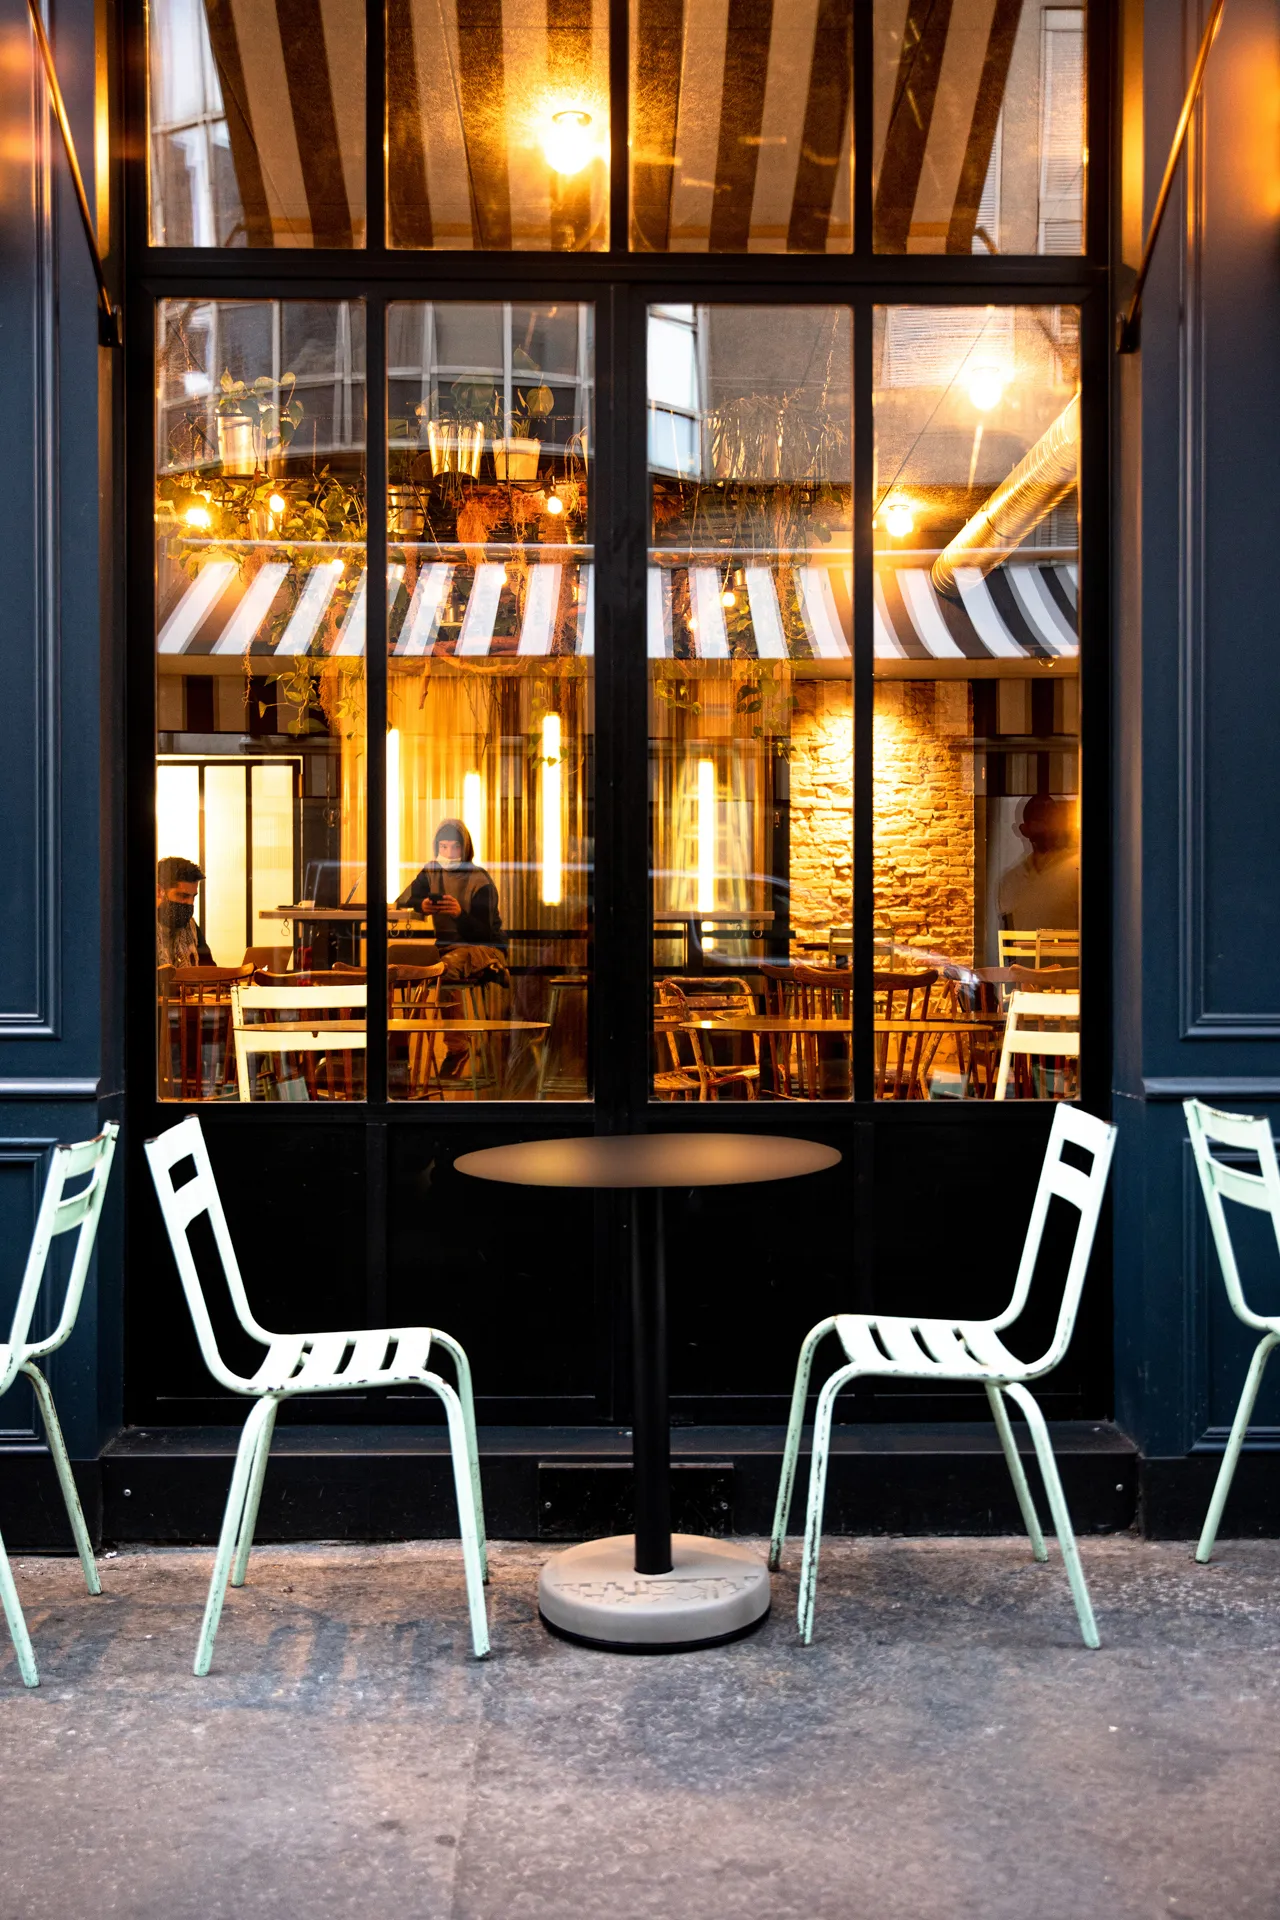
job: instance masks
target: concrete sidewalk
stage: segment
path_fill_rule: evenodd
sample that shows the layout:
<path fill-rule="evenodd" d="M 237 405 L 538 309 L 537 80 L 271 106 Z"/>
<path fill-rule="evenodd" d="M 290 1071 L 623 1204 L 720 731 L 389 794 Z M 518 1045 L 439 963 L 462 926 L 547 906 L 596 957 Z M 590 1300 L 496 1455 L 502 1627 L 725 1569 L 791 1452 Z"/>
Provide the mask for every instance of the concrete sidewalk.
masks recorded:
<path fill-rule="evenodd" d="M 415 1920 L 985 1920 L 1275 1920 L 1280 1913 L 1280 1542 L 1223 1543 L 1211 1568 L 1195 1568 L 1188 1547 L 1117 1537 L 1082 1542 L 1104 1648 L 1083 1649 L 1059 1558 L 1037 1568 L 1022 1541 L 832 1540 L 825 1545 L 814 1646 L 800 1648 L 793 1631 L 797 1542 L 761 1633 L 726 1648 L 668 1659 L 596 1655 L 549 1637 L 535 1617 L 535 1577 L 544 1549 L 502 1544 L 493 1551 L 493 1658 L 469 1658 L 460 1556 L 451 1544 L 259 1550 L 245 1590 L 229 1596 L 209 1679 L 190 1672 L 211 1557 L 208 1551 L 141 1551 L 103 1559 L 103 1597 L 86 1597 L 74 1559 L 14 1562 L 43 1677 L 38 1692 L 22 1688 L 6 1635 L 0 1653 L 0 1920 L 246 1920 L 398 1915 Z"/>

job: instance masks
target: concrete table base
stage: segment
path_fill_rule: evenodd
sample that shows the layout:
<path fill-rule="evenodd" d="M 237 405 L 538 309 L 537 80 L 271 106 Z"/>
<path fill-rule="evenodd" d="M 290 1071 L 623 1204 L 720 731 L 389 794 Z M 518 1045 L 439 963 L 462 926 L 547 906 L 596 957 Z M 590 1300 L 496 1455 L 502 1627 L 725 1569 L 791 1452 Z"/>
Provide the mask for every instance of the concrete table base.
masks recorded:
<path fill-rule="evenodd" d="M 687 1651 L 728 1641 L 754 1630 L 767 1616 L 770 1605 L 770 1579 L 765 1561 L 757 1554 L 725 1540 L 677 1534 L 672 1537 L 672 1572 L 654 1575 L 636 1573 L 634 1536 L 616 1536 L 575 1545 L 546 1563 L 539 1578 L 539 1610 L 544 1623 L 559 1635 L 603 1649 L 633 1653 Z"/>

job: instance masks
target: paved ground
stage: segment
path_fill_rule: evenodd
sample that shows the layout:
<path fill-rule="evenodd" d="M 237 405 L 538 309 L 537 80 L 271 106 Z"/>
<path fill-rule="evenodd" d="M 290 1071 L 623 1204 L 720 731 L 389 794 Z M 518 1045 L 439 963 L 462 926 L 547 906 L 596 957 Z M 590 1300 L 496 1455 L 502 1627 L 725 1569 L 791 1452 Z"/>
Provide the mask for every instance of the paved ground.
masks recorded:
<path fill-rule="evenodd" d="M 166 1549 L 103 1559 L 104 1597 L 85 1596 L 74 1560 L 23 1560 L 14 1564 L 43 1672 L 39 1691 L 22 1689 L 6 1639 L 0 1658 L 0 1919 L 301 1920 L 393 1915 L 400 1920 L 886 1920 L 1275 1920 L 1280 1913 L 1280 1542 L 1225 1543 L 1211 1569 L 1194 1568 L 1188 1547 L 1114 1538 L 1082 1545 L 1104 1644 L 1097 1654 L 1081 1647 L 1060 1562 L 1034 1567 L 1021 1541 L 831 1541 L 825 1549 L 815 1645 L 805 1651 L 793 1635 L 795 1547 L 764 1630 L 732 1647 L 667 1660 L 596 1655 L 547 1636 L 533 1606 L 538 1547 L 499 1545 L 494 1554 L 494 1657 L 479 1665 L 468 1656 L 459 1554 L 447 1545 L 262 1550 L 226 1609 L 210 1678 L 189 1672 L 210 1554 Z"/>

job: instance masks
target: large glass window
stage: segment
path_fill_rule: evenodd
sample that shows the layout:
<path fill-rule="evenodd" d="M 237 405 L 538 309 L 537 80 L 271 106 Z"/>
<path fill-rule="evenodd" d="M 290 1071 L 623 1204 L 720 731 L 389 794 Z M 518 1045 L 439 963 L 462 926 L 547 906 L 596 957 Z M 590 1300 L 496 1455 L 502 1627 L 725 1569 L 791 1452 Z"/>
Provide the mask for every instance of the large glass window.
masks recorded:
<path fill-rule="evenodd" d="M 1084 9 L 1030 0 L 875 0 L 875 98 L 874 245 L 881 252 L 972 254 L 1079 254 L 1083 249 L 1085 149 Z"/>
<path fill-rule="evenodd" d="M 340 1100 L 363 1097 L 365 980 L 365 458 L 364 309 L 357 302 L 194 300 L 160 302 L 157 327 L 156 574 L 157 630 L 156 951 L 160 1095 L 183 1100 Z"/>
<path fill-rule="evenodd" d="M 587 1039 L 591 968 L 593 561 L 589 505 L 594 367 L 592 308 L 581 304 L 412 302 L 393 305 L 389 312 L 390 524 L 386 895 L 391 906 L 389 1086 L 392 1099 L 584 1099 L 588 1092 Z"/>
<path fill-rule="evenodd" d="M 793 0 L 785 8 L 763 0 L 631 0 L 631 248 L 661 252 L 848 252 L 852 244 L 851 158 L 852 0 Z"/>
<path fill-rule="evenodd" d="M 516 0 L 387 0 L 387 244 L 405 248 L 579 251 L 607 247 L 609 156 L 609 0 L 563 0 L 538 8 Z"/>
<path fill-rule="evenodd" d="M 881 1097 L 1059 1097 L 1076 1092 L 1080 1025 L 1078 516 L 1080 433 L 1078 308 L 966 307 L 877 309 L 874 334 L 876 467 L 874 787 L 877 1092 Z"/>
<path fill-rule="evenodd" d="M 852 903 L 852 509 L 851 314 L 846 307 L 666 306 L 650 308 L 648 323 L 650 511 L 647 636 L 650 665 L 650 773 L 654 1002 L 654 1095 L 665 1100 L 850 1097 L 852 1012 L 847 936 Z"/>
<path fill-rule="evenodd" d="M 273 7 L 247 5 L 241 0 L 149 0 L 150 235 L 153 246 L 351 248 L 365 244 L 365 45 L 363 0 L 281 0 Z"/>

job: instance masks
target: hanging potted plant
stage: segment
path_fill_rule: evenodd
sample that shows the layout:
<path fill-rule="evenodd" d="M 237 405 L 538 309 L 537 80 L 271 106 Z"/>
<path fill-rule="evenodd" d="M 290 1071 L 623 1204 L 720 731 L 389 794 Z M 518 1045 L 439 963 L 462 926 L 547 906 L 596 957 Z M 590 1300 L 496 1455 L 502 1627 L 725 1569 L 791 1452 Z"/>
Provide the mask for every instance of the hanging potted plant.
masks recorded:
<path fill-rule="evenodd" d="M 477 479 L 485 437 L 486 422 L 492 418 L 497 404 L 496 391 L 491 381 L 457 380 L 452 386 L 453 408 L 452 417 L 430 417 L 428 408 L 420 403 L 415 410 L 418 418 L 425 421 L 425 434 L 433 476 L 456 473 Z"/>
<path fill-rule="evenodd" d="M 508 433 L 492 442 L 496 478 L 501 481 L 536 481 L 541 443 L 538 429 L 554 410 L 554 396 L 526 354 L 518 348 L 514 357 L 516 370 L 522 372 L 527 368 L 535 383 L 516 393 L 517 406 L 508 414 Z"/>

